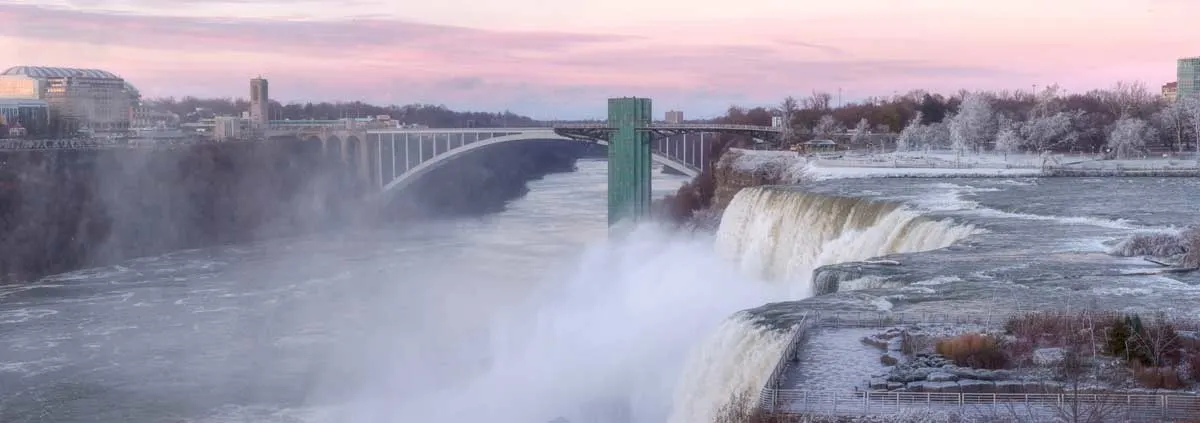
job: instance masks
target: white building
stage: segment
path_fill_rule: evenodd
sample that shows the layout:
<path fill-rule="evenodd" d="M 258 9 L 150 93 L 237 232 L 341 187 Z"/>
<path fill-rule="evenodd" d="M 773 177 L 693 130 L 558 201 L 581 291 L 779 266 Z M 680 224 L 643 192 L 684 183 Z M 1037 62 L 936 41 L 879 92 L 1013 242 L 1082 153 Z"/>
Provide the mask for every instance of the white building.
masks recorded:
<path fill-rule="evenodd" d="M 104 70 L 29 66 L 15 66 L 0 74 L 0 98 L 44 99 L 49 105 L 53 129 L 65 134 L 85 129 L 96 132 L 124 132 L 130 128 L 132 109 L 139 95 L 135 89 L 118 76 Z"/>

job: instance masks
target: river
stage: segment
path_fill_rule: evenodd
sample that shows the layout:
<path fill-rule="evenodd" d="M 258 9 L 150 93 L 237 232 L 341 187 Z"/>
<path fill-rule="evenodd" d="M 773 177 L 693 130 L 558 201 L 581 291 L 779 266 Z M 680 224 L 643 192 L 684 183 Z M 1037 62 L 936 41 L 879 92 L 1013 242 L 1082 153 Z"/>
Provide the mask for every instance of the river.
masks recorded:
<path fill-rule="evenodd" d="M 577 274 L 586 247 L 606 238 L 606 169 L 604 161 L 582 160 L 578 172 L 552 175 L 530 184 L 531 191 L 503 212 L 480 218 L 429 222 L 414 226 L 273 240 L 253 244 L 179 252 L 48 277 L 32 285 L 0 286 L 0 422 L 325 421 L 347 421 L 347 414 L 378 413 L 380 417 L 357 421 L 403 421 L 382 418 L 400 409 L 394 404 L 438 387 L 453 386 L 489 367 L 498 320 L 528 321 L 532 304 L 557 294 L 548 290 Z M 682 177 L 655 173 L 656 196 L 671 192 L 685 181 Z"/>

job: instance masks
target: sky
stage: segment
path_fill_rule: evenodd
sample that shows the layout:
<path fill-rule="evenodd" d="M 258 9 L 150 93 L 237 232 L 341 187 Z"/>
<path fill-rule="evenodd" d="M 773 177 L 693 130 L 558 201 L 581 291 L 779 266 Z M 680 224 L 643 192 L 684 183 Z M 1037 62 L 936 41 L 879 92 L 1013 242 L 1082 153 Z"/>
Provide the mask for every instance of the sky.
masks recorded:
<path fill-rule="evenodd" d="M 147 96 L 248 97 L 250 77 L 269 78 L 272 98 L 281 101 L 363 101 L 382 104 L 432 103 L 463 110 L 511 111 L 543 119 L 603 118 L 607 97 L 651 97 L 656 116 L 670 109 L 683 110 L 687 118 L 716 116 L 731 106 L 776 105 L 784 96 L 826 91 L 845 102 L 921 89 L 945 93 L 969 90 L 1029 89 L 1056 83 L 1071 92 L 1106 87 L 1119 80 L 1142 81 L 1155 90 L 1175 78 L 1175 59 L 1200 55 L 1200 38 L 1193 33 L 1200 10 L 1199 0 L 758 0 L 745 2 L 707 0 L 41 0 L 0 0 L 0 48 L 5 52 L 1 66 L 32 65 L 104 69 L 122 76 Z"/>

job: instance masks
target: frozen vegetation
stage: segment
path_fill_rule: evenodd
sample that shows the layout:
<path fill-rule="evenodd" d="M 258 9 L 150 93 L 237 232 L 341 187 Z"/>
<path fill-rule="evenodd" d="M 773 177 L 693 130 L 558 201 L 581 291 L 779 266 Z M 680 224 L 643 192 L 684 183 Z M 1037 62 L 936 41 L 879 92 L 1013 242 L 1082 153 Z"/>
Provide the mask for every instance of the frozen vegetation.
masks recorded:
<path fill-rule="evenodd" d="M 806 160 L 793 151 L 772 151 L 739 149 L 733 148 L 721 159 L 728 160 L 728 166 L 737 171 L 748 174 L 763 174 L 767 179 L 786 184 L 795 184 L 805 179 Z"/>

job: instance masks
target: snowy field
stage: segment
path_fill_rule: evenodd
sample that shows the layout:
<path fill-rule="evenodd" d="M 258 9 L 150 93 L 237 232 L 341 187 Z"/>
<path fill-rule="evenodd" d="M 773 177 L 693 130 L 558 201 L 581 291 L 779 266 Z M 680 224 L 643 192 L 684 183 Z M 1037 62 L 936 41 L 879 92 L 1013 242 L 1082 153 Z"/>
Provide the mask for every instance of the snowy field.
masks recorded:
<path fill-rule="evenodd" d="M 960 154 L 950 151 L 930 151 L 926 152 L 883 153 L 852 152 L 819 154 L 807 157 L 805 173 L 815 179 L 890 177 L 1028 177 L 1041 175 L 1044 168 L 1088 169 L 1105 170 L 1177 170 L 1200 169 L 1200 162 L 1195 155 L 1183 155 L 1172 157 L 1149 157 L 1140 159 L 1106 160 L 1091 154 L 1055 154 L 1051 155 L 986 153 L 980 154 Z"/>

